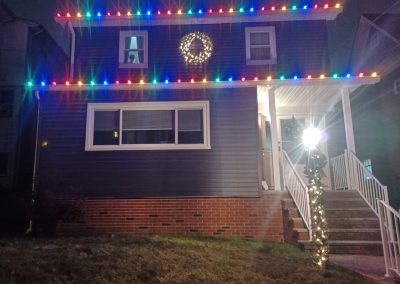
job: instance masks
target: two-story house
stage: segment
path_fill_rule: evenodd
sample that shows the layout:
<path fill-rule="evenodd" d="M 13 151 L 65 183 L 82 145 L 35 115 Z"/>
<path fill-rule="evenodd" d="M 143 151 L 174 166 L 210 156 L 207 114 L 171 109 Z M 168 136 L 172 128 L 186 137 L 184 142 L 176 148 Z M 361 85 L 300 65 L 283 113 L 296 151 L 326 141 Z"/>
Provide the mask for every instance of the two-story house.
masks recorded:
<path fill-rule="evenodd" d="M 159 8 L 130 7 L 118 10 L 109 8 L 57 11 L 55 18 L 71 35 L 70 75 L 66 78 L 47 78 L 43 85 L 38 78 L 31 78 L 28 87 L 40 97 L 40 123 L 37 171 L 39 188 L 60 193 L 64 197 L 82 196 L 83 228 L 96 230 L 195 235 L 214 235 L 283 240 L 282 199 L 287 197 L 287 189 L 299 212 L 298 218 L 310 232 L 311 219 L 306 182 L 301 173 L 307 159 L 301 141 L 301 133 L 304 128 L 313 125 L 325 131 L 320 146 L 321 150 L 327 157 L 330 141 L 330 126 L 325 124 L 325 117 L 337 102 L 343 102 L 345 134 L 341 137 L 349 152 L 355 150 L 349 93 L 360 86 L 377 83 L 379 76 L 371 70 L 339 75 L 329 68 L 327 37 L 327 21 L 333 21 L 342 10 L 341 4 L 327 4 L 318 2 L 312 5 L 292 6 L 250 6 Z M 343 160 L 337 159 L 331 182 L 331 169 L 327 167 L 324 183 L 331 188 L 353 189 L 359 180 L 347 178 Z"/>

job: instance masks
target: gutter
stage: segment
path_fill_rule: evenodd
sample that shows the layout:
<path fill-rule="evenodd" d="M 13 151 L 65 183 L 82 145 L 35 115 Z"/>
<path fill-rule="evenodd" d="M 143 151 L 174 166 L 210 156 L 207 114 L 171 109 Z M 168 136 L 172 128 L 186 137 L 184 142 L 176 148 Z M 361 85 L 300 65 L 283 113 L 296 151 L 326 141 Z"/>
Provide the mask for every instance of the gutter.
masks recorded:
<path fill-rule="evenodd" d="M 35 96 L 37 100 L 38 105 L 37 108 L 37 116 L 35 136 L 35 143 L 34 158 L 33 171 L 31 189 L 31 210 L 30 216 L 29 225 L 25 233 L 29 234 L 33 233 L 33 219 L 35 203 L 36 189 L 37 170 L 38 160 L 38 149 L 39 133 L 40 111 L 40 94 L 38 90 L 35 90 Z"/>
<path fill-rule="evenodd" d="M 72 25 L 71 21 L 68 21 L 67 25 L 71 34 L 71 38 L 70 53 L 70 65 L 69 80 L 71 80 L 71 82 L 74 78 L 74 73 L 75 55 L 76 36 L 76 35 Z"/>

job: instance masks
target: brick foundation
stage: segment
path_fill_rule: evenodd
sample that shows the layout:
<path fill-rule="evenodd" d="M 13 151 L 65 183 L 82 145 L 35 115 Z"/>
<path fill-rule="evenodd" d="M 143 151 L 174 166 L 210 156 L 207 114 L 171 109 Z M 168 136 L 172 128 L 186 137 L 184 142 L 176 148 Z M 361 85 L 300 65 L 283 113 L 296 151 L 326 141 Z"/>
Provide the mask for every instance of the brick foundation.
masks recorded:
<path fill-rule="evenodd" d="M 197 236 L 215 236 L 270 240 L 283 242 L 283 222 L 281 201 L 286 193 L 274 192 L 268 192 L 259 198 L 216 198 L 212 197 L 204 198 L 191 197 L 183 198 L 135 199 L 86 199 L 81 202 L 82 220 L 74 223 L 63 223 L 58 226 L 58 231 L 89 230 L 107 232 L 128 232 L 141 235 L 152 234 Z"/>

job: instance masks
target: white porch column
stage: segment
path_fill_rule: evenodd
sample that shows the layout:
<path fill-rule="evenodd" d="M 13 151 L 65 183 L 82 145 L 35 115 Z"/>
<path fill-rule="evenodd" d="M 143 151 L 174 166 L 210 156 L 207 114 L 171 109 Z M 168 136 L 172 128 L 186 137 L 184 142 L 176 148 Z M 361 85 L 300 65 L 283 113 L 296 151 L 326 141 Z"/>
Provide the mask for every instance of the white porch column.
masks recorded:
<path fill-rule="evenodd" d="M 272 150 L 273 171 L 274 183 L 274 190 L 282 190 L 281 186 L 280 165 L 280 157 L 278 132 L 278 128 L 276 112 L 275 94 L 275 90 L 276 89 L 272 88 L 268 90 L 269 113 L 270 113 L 271 134 Z"/>
<path fill-rule="evenodd" d="M 356 153 L 354 136 L 352 118 L 350 100 L 350 92 L 348 88 L 343 88 L 341 89 L 342 101 L 343 111 L 344 121 L 346 140 L 347 150 L 351 152 Z"/>

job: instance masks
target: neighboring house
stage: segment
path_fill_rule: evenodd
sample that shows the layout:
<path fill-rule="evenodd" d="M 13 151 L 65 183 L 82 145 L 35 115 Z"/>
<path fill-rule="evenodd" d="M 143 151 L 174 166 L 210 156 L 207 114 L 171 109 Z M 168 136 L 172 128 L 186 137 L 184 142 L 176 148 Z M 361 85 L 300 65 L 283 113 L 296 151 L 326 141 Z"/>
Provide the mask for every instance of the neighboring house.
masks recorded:
<path fill-rule="evenodd" d="M 52 64 L 60 64 L 65 65 L 65 55 L 41 26 L 34 22 L 16 17 L 4 4 L 0 4 L 0 11 L 0 137 L 0 191 L 29 191 L 32 179 L 34 142 L 35 134 L 35 106 L 36 100 L 26 93 L 24 83 L 27 76 L 45 77 L 64 74 L 63 69 L 50 71 Z"/>
<path fill-rule="evenodd" d="M 48 85 L 40 86 L 40 78 L 31 77 L 31 89 L 41 97 L 40 144 L 37 172 L 39 190 L 51 191 L 65 198 L 81 198 L 82 222 L 78 224 L 85 229 L 147 233 L 161 233 L 195 235 L 216 235 L 277 240 L 282 242 L 284 230 L 281 201 L 290 193 L 300 213 L 296 224 L 302 224 L 301 217 L 309 230 L 311 220 L 302 170 L 307 160 L 301 141 L 303 127 L 314 125 L 326 130 L 320 148 L 327 157 L 333 140 L 325 118 L 339 101 L 343 103 L 344 121 L 343 149 L 355 152 L 349 93 L 358 87 L 378 83 L 379 77 L 371 70 L 363 70 L 364 74 L 334 74 L 329 67 L 327 39 L 327 21 L 333 21 L 342 10 L 342 6 L 317 3 L 312 6 L 205 7 L 193 9 L 142 9 L 70 11 L 59 11 L 55 19 L 71 33 L 71 58 L 68 78 L 47 78 Z M 332 186 L 329 164 L 325 169 L 327 176 L 323 182 L 331 188 L 358 189 L 364 177 L 346 179 L 345 156 L 335 158 Z M 330 229 L 333 235 L 342 236 L 344 231 Z M 351 155 L 351 166 L 357 160 Z M 350 209 L 340 208 L 340 213 Z"/>
<path fill-rule="evenodd" d="M 388 185 L 391 205 L 398 209 L 400 201 L 400 116 L 399 108 L 400 104 L 400 32 L 399 28 L 400 22 L 400 14 L 385 14 L 381 15 L 368 14 L 361 16 L 354 45 L 351 65 L 358 69 L 367 69 L 373 67 L 380 73 L 381 79 L 378 84 L 363 89 L 352 95 L 353 119 L 357 149 L 357 154 L 365 163 L 370 165 L 373 174 L 377 176 L 384 184 Z"/>

